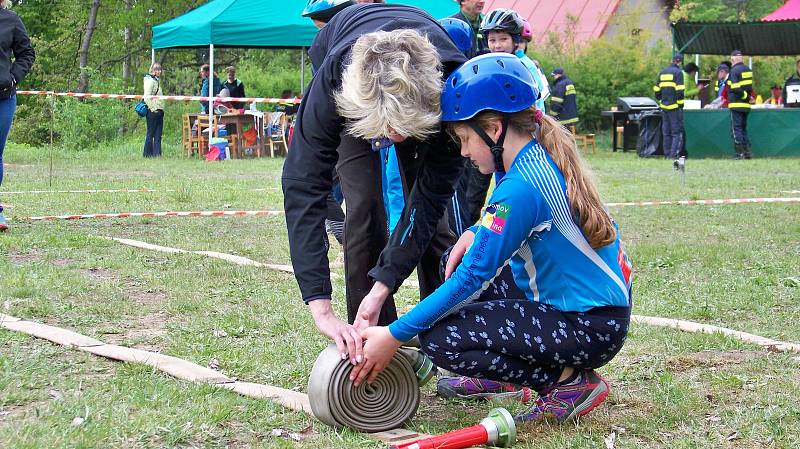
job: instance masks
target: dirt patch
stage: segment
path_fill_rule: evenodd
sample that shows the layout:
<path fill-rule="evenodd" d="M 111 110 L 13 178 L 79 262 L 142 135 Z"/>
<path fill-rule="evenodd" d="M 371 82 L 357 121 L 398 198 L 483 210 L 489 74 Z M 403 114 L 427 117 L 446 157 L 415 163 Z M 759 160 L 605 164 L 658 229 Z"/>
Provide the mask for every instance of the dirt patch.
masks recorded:
<path fill-rule="evenodd" d="M 46 407 L 50 400 L 37 400 L 27 404 L 21 405 L 13 405 L 0 408 L 0 422 L 12 420 L 31 412 L 36 412 L 38 408 Z"/>
<path fill-rule="evenodd" d="M 9 258 L 12 263 L 16 265 L 25 265 L 33 262 L 38 259 L 38 253 L 28 253 L 26 254 L 11 254 Z"/>
<path fill-rule="evenodd" d="M 79 269 L 78 271 L 91 278 L 95 280 L 102 281 L 112 280 L 116 278 L 115 277 L 113 271 L 109 269 L 96 267 L 92 267 L 87 269 Z"/>
<path fill-rule="evenodd" d="M 58 267 L 64 267 L 74 262 L 73 260 L 65 258 L 58 258 L 50 261 L 51 264 Z"/>
<path fill-rule="evenodd" d="M 735 350 L 727 351 L 716 351 L 711 350 L 673 357 L 666 361 L 666 368 L 674 372 L 681 372 L 700 367 L 705 368 L 715 367 L 716 368 L 742 364 L 758 358 L 767 356 L 764 352 L 756 351 Z"/>
<path fill-rule="evenodd" d="M 140 349 L 157 350 L 159 349 L 152 344 L 167 334 L 166 326 L 168 322 L 168 316 L 164 313 L 159 311 L 148 314 L 132 321 L 123 329 L 116 329 L 112 331 L 108 331 L 100 338 L 106 343 L 130 346 L 136 347 Z"/>
<path fill-rule="evenodd" d="M 141 305 L 157 305 L 165 302 L 170 298 L 166 292 L 156 290 L 134 291 L 136 290 L 127 292 L 131 301 Z"/>

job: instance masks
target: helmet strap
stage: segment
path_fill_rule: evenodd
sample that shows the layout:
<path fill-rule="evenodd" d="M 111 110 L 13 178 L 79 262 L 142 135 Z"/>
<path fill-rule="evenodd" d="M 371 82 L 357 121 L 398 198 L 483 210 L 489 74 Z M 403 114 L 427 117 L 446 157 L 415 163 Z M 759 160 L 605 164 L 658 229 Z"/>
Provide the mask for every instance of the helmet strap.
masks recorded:
<path fill-rule="evenodd" d="M 504 161 L 503 163 L 502 155 L 504 150 L 503 146 L 510 119 L 510 114 L 503 114 L 502 125 L 502 130 L 497 142 L 494 142 L 478 124 L 473 120 L 466 122 L 489 147 L 491 152 L 494 157 L 495 167 L 496 171 L 505 172 Z"/>

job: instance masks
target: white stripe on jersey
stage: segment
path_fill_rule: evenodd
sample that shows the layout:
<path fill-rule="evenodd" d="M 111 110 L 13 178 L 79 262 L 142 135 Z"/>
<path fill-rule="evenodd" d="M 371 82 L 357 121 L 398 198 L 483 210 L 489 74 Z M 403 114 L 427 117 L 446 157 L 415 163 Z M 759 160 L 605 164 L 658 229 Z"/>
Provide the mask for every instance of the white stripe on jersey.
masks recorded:
<path fill-rule="evenodd" d="M 628 290 L 623 280 L 619 278 L 589 244 L 581 231 L 573 220 L 567 199 L 562 189 L 557 175 L 547 159 L 545 149 L 537 142 L 535 148 L 530 153 L 525 155 L 518 161 L 522 176 L 541 192 L 545 200 L 552 210 L 556 227 L 567 239 L 572 245 L 582 253 L 615 282 L 627 299 L 628 297 Z"/>

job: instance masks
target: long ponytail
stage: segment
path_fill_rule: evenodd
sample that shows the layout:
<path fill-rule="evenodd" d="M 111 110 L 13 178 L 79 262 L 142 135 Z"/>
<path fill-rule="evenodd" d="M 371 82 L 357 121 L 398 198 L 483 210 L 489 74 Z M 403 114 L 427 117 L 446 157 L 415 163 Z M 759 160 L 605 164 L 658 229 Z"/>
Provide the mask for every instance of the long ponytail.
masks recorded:
<path fill-rule="evenodd" d="M 584 163 L 577 148 L 573 134 L 553 118 L 537 112 L 534 106 L 526 110 L 515 113 L 510 116 L 509 126 L 523 133 L 532 133 L 536 131 L 535 124 L 539 123 L 539 140 L 564 176 L 568 201 L 573 213 L 573 218 L 580 227 L 592 248 L 596 249 L 612 243 L 616 240 L 616 231 L 612 221 L 601 200 L 591 171 Z M 476 116 L 475 121 L 486 130 L 491 122 L 502 120 L 502 115 L 495 111 L 485 111 Z M 467 126 L 462 122 L 456 122 L 450 127 Z"/>
<path fill-rule="evenodd" d="M 602 202 L 592 173 L 582 160 L 572 133 L 550 116 L 545 115 L 540 118 L 539 140 L 564 176 L 568 200 L 576 220 L 592 248 L 596 249 L 605 246 L 614 242 L 616 238 L 616 231 L 612 221 Z"/>

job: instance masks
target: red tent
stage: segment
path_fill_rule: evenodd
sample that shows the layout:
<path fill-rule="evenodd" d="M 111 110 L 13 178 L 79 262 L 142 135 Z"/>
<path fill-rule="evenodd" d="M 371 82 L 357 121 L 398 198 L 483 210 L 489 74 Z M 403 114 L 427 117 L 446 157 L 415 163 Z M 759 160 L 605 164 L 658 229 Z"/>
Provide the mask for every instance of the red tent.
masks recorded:
<path fill-rule="evenodd" d="M 585 42 L 598 38 L 603 35 L 612 16 L 622 0 L 485 0 L 484 12 L 497 8 L 512 8 L 529 20 L 533 28 L 535 38 L 541 43 L 545 43 L 548 32 L 562 32 L 570 21 L 570 17 L 574 17 L 577 21 L 576 32 L 576 41 Z"/>
<path fill-rule="evenodd" d="M 785 4 L 770 14 L 761 19 L 763 21 L 772 21 L 795 20 L 800 20 L 800 0 L 788 0 Z"/>

